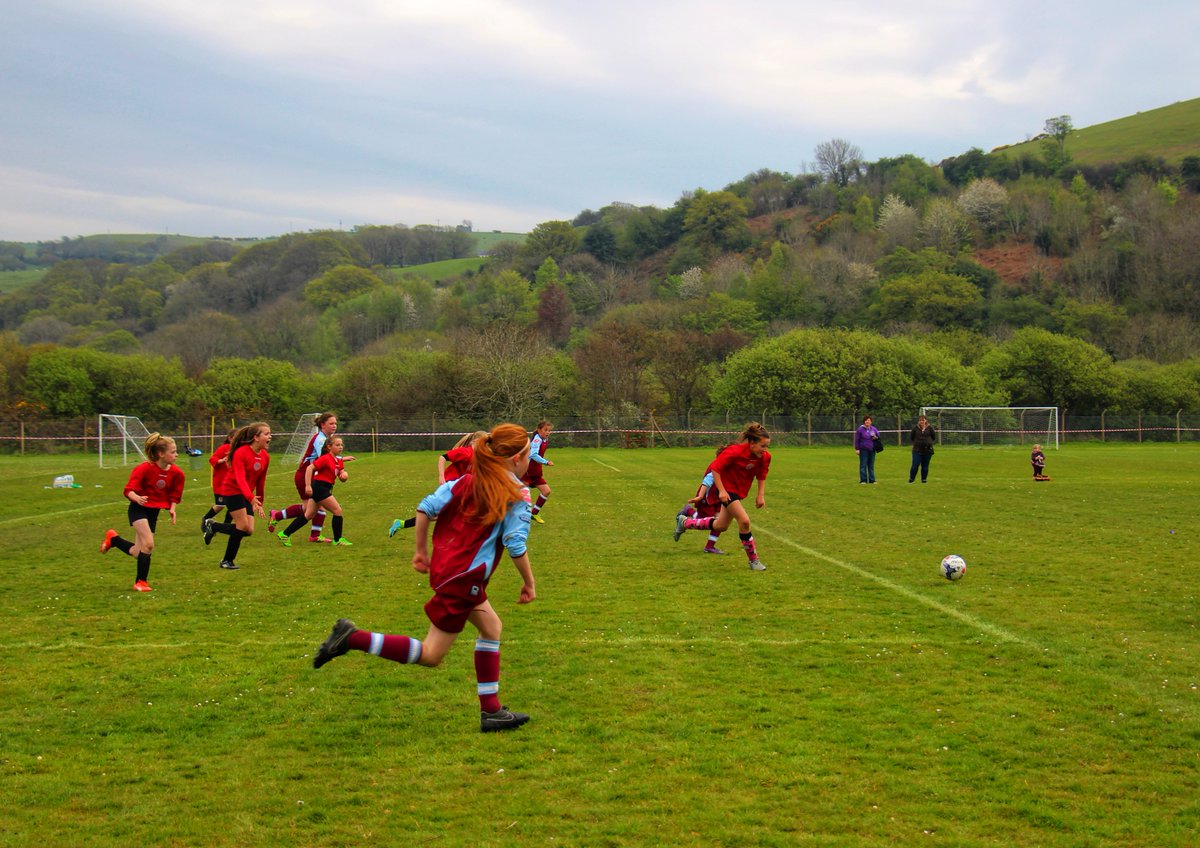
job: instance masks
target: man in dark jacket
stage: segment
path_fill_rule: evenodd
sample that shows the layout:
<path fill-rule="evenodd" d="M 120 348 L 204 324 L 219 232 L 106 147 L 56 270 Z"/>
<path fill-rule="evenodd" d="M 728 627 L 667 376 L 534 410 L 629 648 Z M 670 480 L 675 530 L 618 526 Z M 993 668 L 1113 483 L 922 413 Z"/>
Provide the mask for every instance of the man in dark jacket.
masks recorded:
<path fill-rule="evenodd" d="M 912 462 L 909 475 L 909 483 L 913 483 L 919 467 L 921 476 L 921 482 L 925 483 L 927 479 L 930 461 L 934 452 L 934 443 L 936 439 L 936 430 L 929 425 L 926 417 L 922 414 L 918 419 L 917 425 L 912 429 L 910 436 L 912 447 Z"/>

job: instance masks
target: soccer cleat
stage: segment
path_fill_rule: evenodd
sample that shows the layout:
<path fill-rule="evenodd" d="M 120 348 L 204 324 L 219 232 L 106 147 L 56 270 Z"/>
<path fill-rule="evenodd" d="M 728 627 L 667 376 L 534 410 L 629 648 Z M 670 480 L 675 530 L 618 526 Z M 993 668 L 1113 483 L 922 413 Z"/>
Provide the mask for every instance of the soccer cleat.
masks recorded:
<path fill-rule="evenodd" d="M 532 520 L 539 524 L 544 524 L 545 523 L 538 513 L 532 513 L 531 516 Z"/>
<path fill-rule="evenodd" d="M 140 592 L 147 592 L 152 591 L 152 587 L 149 586 L 146 581 L 140 580 L 135 582 L 133 586 L 133 590 Z"/>
<path fill-rule="evenodd" d="M 207 516 L 202 519 L 201 526 L 202 534 L 206 529 L 211 516 Z"/>
<path fill-rule="evenodd" d="M 388 532 L 389 538 L 394 537 L 395 533 L 403 526 L 404 522 L 400 519 L 397 519 L 392 522 Z"/>
<path fill-rule="evenodd" d="M 100 547 L 100 552 L 103 554 L 108 552 L 112 546 L 113 539 L 119 536 L 118 532 L 112 529 L 106 531 L 105 537 Z"/>
<path fill-rule="evenodd" d="M 314 537 L 310 536 L 308 541 L 314 543 L 330 543 L 333 541 L 327 537 L 322 536 Z"/>
<path fill-rule="evenodd" d="M 490 713 L 481 711 L 480 727 L 482 733 L 516 729 L 530 720 L 530 715 L 511 711 L 505 706 L 498 711 Z"/>
<path fill-rule="evenodd" d="M 283 531 L 279 531 L 276 536 L 283 545 L 285 547 L 291 547 L 292 545 L 290 537 Z"/>
<path fill-rule="evenodd" d="M 210 518 L 205 520 L 203 529 L 204 541 L 206 545 L 210 544 L 215 533 L 215 528 L 213 520 Z"/>
<path fill-rule="evenodd" d="M 766 571 L 766 566 L 757 558 L 749 560 L 748 565 L 749 569 L 753 571 Z"/>
<path fill-rule="evenodd" d="M 224 560 L 220 562 L 219 567 L 223 569 L 230 570 L 237 570 L 240 568 L 233 562 L 228 560 Z"/>
<path fill-rule="evenodd" d="M 348 650 L 347 644 L 349 635 L 357 630 L 353 622 L 348 619 L 343 618 L 337 620 L 326 640 L 319 645 L 314 655 L 313 662 L 313 668 L 319 668 L 334 658 L 345 654 Z"/>
<path fill-rule="evenodd" d="M 334 541 L 333 544 L 336 546 L 351 546 L 354 544 L 345 538 L 343 537 Z"/>
<path fill-rule="evenodd" d="M 677 542 L 686 530 L 686 517 L 682 515 L 677 515 L 676 517 L 675 528 L 673 532 L 673 540 Z"/>
<path fill-rule="evenodd" d="M 706 545 L 703 551 L 704 553 L 718 555 L 726 555 L 726 552 L 718 548 L 714 545 Z"/>

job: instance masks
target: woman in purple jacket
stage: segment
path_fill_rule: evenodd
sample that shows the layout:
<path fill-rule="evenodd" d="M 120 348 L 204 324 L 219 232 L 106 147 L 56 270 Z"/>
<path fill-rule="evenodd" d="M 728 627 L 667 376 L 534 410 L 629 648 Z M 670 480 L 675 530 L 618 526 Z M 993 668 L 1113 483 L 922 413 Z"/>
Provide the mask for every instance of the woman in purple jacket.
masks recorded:
<path fill-rule="evenodd" d="M 863 418 L 863 422 L 856 430 L 854 441 L 855 452 L 859 458 L 859 464 L 860 484 L 876 484 L 874 468 L 876 448 L 875 444 L 880 435 L 878 430 L 872 425 L 872 416 L 868 415 Z"/>

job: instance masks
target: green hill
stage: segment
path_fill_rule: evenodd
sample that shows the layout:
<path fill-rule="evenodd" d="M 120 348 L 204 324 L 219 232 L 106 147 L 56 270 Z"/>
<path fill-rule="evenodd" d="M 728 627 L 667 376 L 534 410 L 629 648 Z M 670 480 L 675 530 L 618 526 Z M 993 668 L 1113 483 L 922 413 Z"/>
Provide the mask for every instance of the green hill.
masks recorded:
<path fill-rule="evenodd" d="M 1130 160 L 1138 156 L 1161 157 L 1170 164 L 1178 166 L 1185 156 L 1200 155 L 1200 97 L 1072 131 L 1066 140 L 1066 149 L 1074 162 L 1083 166 Z M 1041 140 L 1035 139 L 1024 143 L 998 148 L 994 152 L 1039 155 Z"/>

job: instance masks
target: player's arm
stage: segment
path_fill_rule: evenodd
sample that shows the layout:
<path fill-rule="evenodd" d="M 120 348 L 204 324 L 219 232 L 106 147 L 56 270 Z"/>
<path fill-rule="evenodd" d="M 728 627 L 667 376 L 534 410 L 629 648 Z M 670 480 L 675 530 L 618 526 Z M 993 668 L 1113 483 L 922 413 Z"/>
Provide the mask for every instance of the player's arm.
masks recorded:
<path fill-rule="evenodd" d="M 446 455 L 443 454 L 438 457 L 438 484 L 439 486 L 445 483 L 445 471 L 447 462 Z"/>
<path fill-rule="evenodd" d="M 315 471 L 315 463 L 308 465 L 305 471 L 305 485 L 306 495 L 311 497 L 312 493 L 312 482 Z"/>
<path fill-rule="evenodd" d="M 428 550 L 428 531 L 430 519 L 423 511 L 417 511 L 415 518 L 415 544 L 412 565 L 415 570 L 421 573 L 428 573 L 430 565 Z"/>
<path fill-rule="evenodd" d="M 714 469 L 712 472 L 714 483 L 718 492 L 720 503 L 727 505 L 729 502 L 729 495 L 722 480 L 719 472 Z"/>
<path fill-rule="evenodd" d="M 756 508 L 762 509 L 765 505 L 765 492 L 766 478 L 760 478 L 757 482 L 757 491 L 755 503 Z"/>
<path fill-rule="evenodd" d="M 536 592 L 534 578 L 529 558 L 527 552 L 512 558 L 514 564 L 522 578 L 523 583 L 518 601 L 521 604 L 531 603 L 536 597 Z"/>

